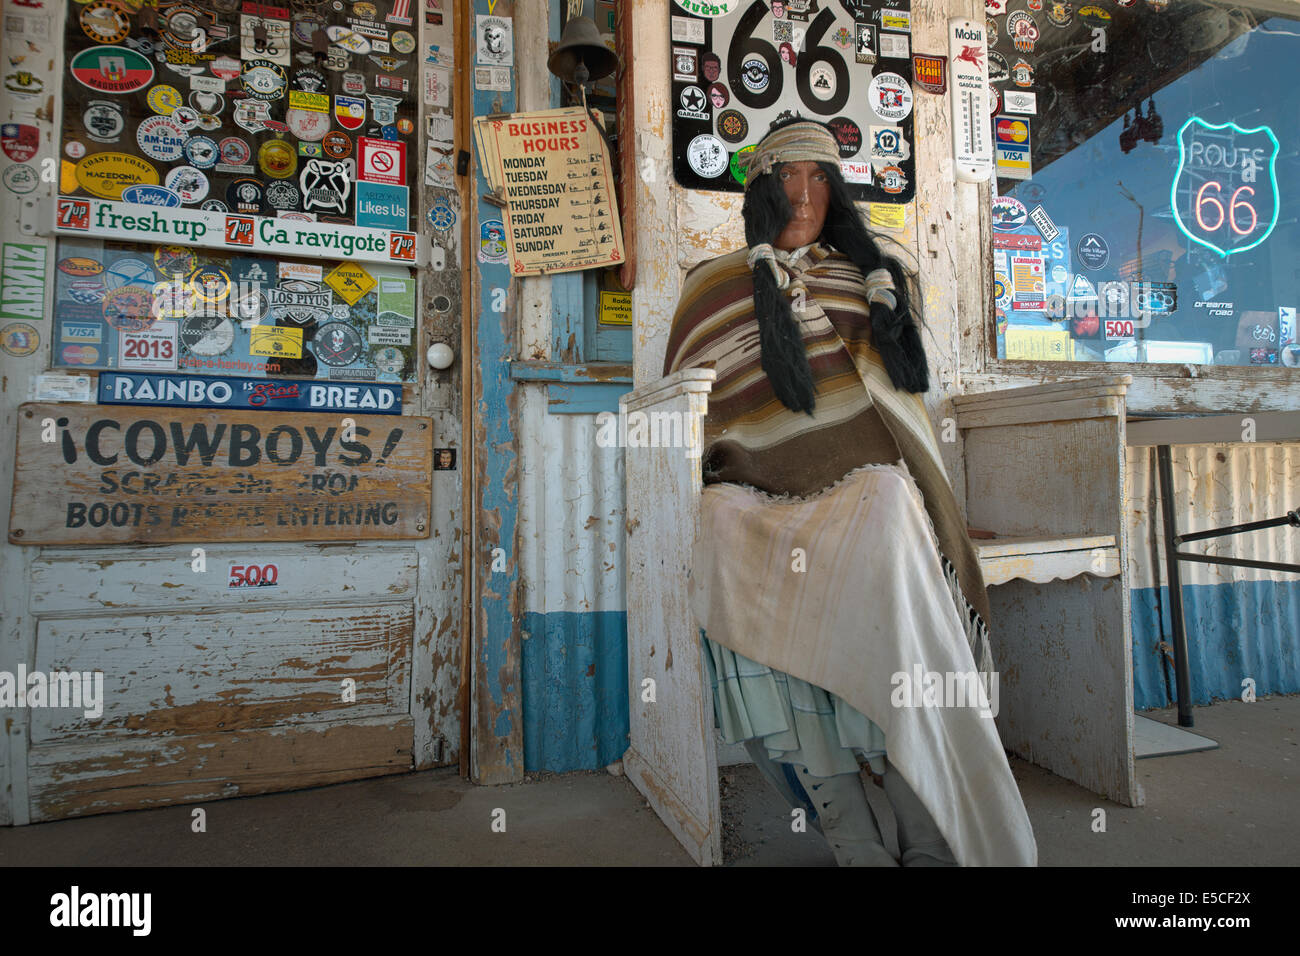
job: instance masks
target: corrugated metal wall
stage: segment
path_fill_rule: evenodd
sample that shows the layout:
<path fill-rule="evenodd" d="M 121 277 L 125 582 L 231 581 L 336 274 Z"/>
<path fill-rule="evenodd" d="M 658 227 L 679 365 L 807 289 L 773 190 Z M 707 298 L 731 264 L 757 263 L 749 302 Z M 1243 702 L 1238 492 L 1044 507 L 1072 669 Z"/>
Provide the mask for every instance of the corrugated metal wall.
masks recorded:
<path fill-rule="evenodd" d="M 519 556 L 524 608 L 522 666 L 525 769 L 562 771 L 600 768 L 620 758 L 626 748 L 628 728 L 625 573 L 625 499 L 622 449 L 598 447 L 596 414 L 549 414 L 547 386 L 522 383 L 519 444 L 521 552 Z"/>
<path fill-rule="evenodd" d="M 1244 678 L 1253 678 L 1256 694 L 1300 692 L 1300 575 L 1180 561 L 1193 704 L 1240 697 Z M 1281 516 L 1300 505 L 1300 445 L 1271 443 L 1174 447 L 1171 452 L 1178 529 L 1181 534 Z M 1166 706 L 1173 700 L 1173 660 L 1159 646 L 1170 634 L 1168 594 L 1154 448 L 1128 449 L 1129 497 L 1127 504 L 1131 561 L 1135 707 L 1140 710 Z M 1300 529 L 1284 526 L 1181 545 L 1180 550 L 1261 560 L 1300 563 Z"/>

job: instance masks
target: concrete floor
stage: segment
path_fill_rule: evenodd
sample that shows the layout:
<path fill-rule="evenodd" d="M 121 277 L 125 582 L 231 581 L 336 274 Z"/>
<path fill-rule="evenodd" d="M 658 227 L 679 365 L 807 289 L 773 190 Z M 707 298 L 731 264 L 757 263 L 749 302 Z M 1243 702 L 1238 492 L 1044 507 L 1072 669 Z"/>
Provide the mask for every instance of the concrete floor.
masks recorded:
<path fill-rule="evenodd" d="M 191 832 L 192 806 L 99 816 L 16 828 L 0 828 L 0 866 L 56 865 L 691 865 L 688 857 L 625 778 L 603 772 L 530 775 L 530 783 L 477 788 L 447 769 L 205 804 L 207 833 Z M 1138 761 L 1146 807 L 1122 808 L 1021 760 L 1011 760 L 1037 837 L 1041 865 L 1292 866 L 1300 859 L 1300 696 L 1264 698 L 1254 703 L 1226 702 L 1195 709 L 1196 732 L 1221 742 L 1218 750 Z M 817 832 L 791 833 L 787 808 L 768 789 L 751 765 L 723 768 L 724 851 L 731 866 L 834 865 L 832 856 Z M 881 791 L 869 786 L 870 799 L 886 829 L 893 821 Z M 1094 808 L 1106 811 L 1106 833 L 1092 831 Z M 505 810 L 505 833 L 493 831 L 496 809 Z M 1175 725 L 1173 710 L 1145 715 Z"/>

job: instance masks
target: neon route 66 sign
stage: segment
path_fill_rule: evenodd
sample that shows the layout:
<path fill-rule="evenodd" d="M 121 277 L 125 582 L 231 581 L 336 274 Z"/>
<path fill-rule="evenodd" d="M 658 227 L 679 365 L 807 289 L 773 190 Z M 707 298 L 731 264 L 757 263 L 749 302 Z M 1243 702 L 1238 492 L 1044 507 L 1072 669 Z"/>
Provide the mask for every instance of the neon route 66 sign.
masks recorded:
<path fill-rule="evenodd" d="M 1213 125 L 1198 117 L 1190 117 L 1178 131 L 1179 161 L 1171 187 L 1171 206 L 1176 224 L 1188 238 L 1225 258 L 1255 248 L 1269 237 L 1278 219 L 1280 202 L 1274 169 L 1281 144 L 1268 126 L 1245 129 L 1233 123 Z"/>

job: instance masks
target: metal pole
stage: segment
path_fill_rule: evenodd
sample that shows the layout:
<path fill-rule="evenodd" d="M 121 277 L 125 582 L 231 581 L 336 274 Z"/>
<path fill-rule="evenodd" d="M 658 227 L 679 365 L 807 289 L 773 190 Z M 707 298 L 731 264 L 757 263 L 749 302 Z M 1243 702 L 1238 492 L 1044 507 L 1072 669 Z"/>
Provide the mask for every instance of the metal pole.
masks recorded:
<path fill-rule="evenodd" d="M 1172 476 L 1170 446 L 1160 444 L 1157 448 L 1159 481 L 1171 615 L 1171 642 L 1173 646 L 1179 726 L 1189 728 L 1194 726 L 1192 713 L 1186 636 L 1184 626 L 1179 559 L 1177 554 L 1174 503 L 1174 490 Z"/>

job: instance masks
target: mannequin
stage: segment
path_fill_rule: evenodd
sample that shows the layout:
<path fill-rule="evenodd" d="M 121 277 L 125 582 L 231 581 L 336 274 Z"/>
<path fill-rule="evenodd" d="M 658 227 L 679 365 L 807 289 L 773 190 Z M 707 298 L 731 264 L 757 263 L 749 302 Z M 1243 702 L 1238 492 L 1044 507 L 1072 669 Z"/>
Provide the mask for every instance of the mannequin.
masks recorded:
<path fill-rule="evenodd" d="M 907 273 L 872 240 L 844 187 L 834 135 L 820 123 L 798 119 L 775 124 L 749 157 L 744 210 L 748 248 L 701 264 L 688 275 L 669 339 L 664 373 L 703 364 L 718 371 L 704 430 L 702 520 L 690 585 L 705 658 L 714 687 L 715 716 L 727 742 L 743 742 L 763 775 L 791 806 L 807 808 L 841 865 L 1033 864 L 1037 859 L 1031 829 L 991 720 L 952 708 L 933 713 L 890 707 L 889 678 L 916 662 L 945 671 L 991 672 L 984 584 L 918 394 L 928 389 L 928 370 Z M 860 756 L 880 779 L 899 824 L 900 861 L 888 853 L 858 776 Z M 806 545 L 808 572 L 781 566 L 791 541 Z"/>

